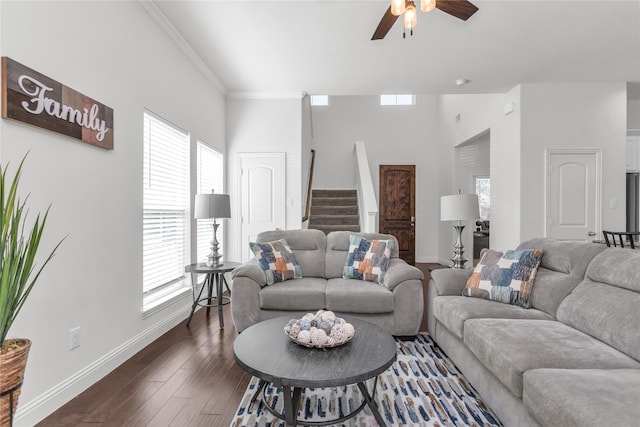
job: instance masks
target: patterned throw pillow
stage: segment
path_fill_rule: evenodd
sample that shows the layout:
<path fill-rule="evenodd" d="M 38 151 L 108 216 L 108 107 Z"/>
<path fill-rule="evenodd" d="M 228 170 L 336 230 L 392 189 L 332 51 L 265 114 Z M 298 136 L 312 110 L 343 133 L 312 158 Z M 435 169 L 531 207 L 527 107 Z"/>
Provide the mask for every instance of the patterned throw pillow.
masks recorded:
<path fill-rule="evenodd" d="M 509 250 L 504 253 L 492 250 L 487 250 L 469 278 L 463 291 L 463 295 L 488 299 L 499 302 L 520 306 L 524 308 L 530 308 L 531 304 L 530 299 L 536 273 L 542 258 L 543 249 L 533 249 L 531 250 Z"/>
<path fill-rule="evenodd" d="M 250 242 L 250 247 L 255 257 L 266 276 L 267 285 L 285 281 L 291 279 L 303 277 L 301 268 L 285 239 L 280 240 L 266 243 L 258 243 Z"/>
<path fill-rule="evenodd" d="M 346 264 L 343 270 L 343 278 L 348 279 L 358 279 L 383 284 L 383 279 L 388 267 L 391 256 L 391 250 L 394 244 L 393 240 L 368 240 L 362 237 L 351 235 L 349 251 Z"/>

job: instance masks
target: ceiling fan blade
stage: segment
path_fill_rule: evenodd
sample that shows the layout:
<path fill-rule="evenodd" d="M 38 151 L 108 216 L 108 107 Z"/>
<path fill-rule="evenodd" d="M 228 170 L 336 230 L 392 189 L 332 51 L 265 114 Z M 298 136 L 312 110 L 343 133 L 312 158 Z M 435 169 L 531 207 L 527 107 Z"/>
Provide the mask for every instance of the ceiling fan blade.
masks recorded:
<path fill-rule="evenodd" d="M 374 40 L 383 39 L 389 31 L 399 17 L 394 15 L 391 12 L 391 5 L 389 7 L 383 16 L 371 39 Z"/>
<path fill-rule="evenodd" d="M 466 0 L 437 0 L 436 7 L 446 13 L 465 21 L 469 19 L 478 9 L 478 8 L 470 2 Z"/>

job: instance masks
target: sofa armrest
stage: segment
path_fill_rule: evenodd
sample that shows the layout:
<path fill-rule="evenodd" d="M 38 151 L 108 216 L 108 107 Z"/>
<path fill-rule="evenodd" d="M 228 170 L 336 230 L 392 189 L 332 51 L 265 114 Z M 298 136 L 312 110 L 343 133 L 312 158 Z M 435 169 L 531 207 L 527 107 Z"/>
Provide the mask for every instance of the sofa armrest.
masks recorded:
<path fill-rule="evenodd" d="M 464 288 L 465 288 L 467 280 L 473 272 L 473 269 L 438 269 L 431 272 L 431 277 L 430 288 L 433 287 L 432 291 L 435 291 L 435 296 L 450 295 L 461 295 Z"/>
<path fill-rule="evenodd" d="M 417 268 L 408 264 L 403 260 L 399 258 L 391 258 L 387 271 L 384 277 L 383 283 L 388 289 L 393 291 L 396 286 L 405 281 L 410 280 L 418 280 L 422 281 L 424 278 L 424 274 Z"/>
<path fill-rule="evenodd" d="M 266 277 L 264 272 L 255 259 L 251 259 L 233 270 L 231 277 L 234 279 L 244 277 L 251 279 L 257 283 L 261 288 L 267 285 Z"/>

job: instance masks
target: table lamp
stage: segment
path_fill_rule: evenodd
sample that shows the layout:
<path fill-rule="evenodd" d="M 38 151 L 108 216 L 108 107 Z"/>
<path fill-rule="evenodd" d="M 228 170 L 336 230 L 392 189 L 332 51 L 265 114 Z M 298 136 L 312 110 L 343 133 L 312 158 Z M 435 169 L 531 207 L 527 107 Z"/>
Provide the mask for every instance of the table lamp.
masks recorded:
<path fill-rule="evenodd" d="M 210 267 L 218 267 L 224 265 L 219 261 L 222 256 L 219 252 L 219 243 L 216 236 L 218 227 L 217 219 L 222 218 L 230 218 L 230 200 L 229 195 L 223 194 L 214 194 L 213 189 L 211 194 L 196 194 L 195 201 L 194 215 L 195 219 L 214 219 L 212 224 L 213 232 L 213 239 L 211 242 L 211 250 L 206 265 Z"/>
<path fill-rule="evenodd" d="M 464 269 L 467 259 L 463 258 L 464 248 L 462 241 L 462 232 L 465 226 L 461 224 L 463 220 L 474 220 L 480 217 L 478 198 L 476 194 L 460 194 L 460 190 L 458 195 L 441 196 L 441 221 L 457 221 L 454 227 L 457 233 L 457 240 L 454 249 L 454 256 L 451 260 L 453 264 L 449 267 L 456 269 Z"/>

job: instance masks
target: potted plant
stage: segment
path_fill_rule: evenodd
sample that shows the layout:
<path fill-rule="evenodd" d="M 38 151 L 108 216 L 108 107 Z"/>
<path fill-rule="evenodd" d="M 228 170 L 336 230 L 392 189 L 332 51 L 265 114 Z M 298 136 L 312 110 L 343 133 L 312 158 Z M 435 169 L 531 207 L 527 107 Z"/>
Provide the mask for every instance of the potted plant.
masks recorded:
<path fill-rule="evenodd" d="M 13 415 L 16 410 L 28 354 L 31 344 L 30 340 L 22 338 L 6 339 L 9 330 L 21 309 L 43 269 L 51 259 L 62 241 L 58 243 L 39 267 L 35 261 L 48 214 L 48 209 L 42 217 L 39 213 L 32 224 L 27 224 L 27 211 L 25 207 L 28 196 L 22 199 L 17 195 L 20 176 L 26 156 L 22 160 L 12 180 L 7 177 L 7 167 L 0 166 L 0 292 L 0 426 L 11 425 Z"/>

